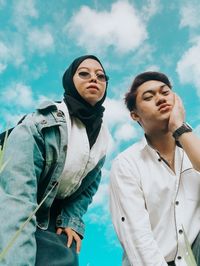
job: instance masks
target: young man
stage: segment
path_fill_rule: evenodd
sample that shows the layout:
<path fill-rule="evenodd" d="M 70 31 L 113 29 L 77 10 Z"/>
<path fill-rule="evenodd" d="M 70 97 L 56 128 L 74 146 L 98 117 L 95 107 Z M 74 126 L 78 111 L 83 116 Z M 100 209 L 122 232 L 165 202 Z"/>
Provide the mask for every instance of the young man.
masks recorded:
<path fill-rule="evenodd" d="M 132 119 L 138 122 L 143 128 L 145 135 L 142 141 L 134 144 L 122 153 L 114 160 L 111 171 L 110 204 L 113 223 L 119 239 L 124 250 L 123 266 L 165 266 L 169 265 L 186 266 L 185 256 L 187 255 L 184 239 L 184 231 L 185 231 L 197 260 L 197 264 L 200 265 L 200 257 L 199 253 L 200 239 L 198 235 L 200 227 L 200 140 L 192 131 L 191 127 L 185 123 L 185 113 L 183 105 L 180 99 L 173 91 L 169 80 L 166 75 L 158 72 L 144 72 L 136 77 L 129 92 L 125 95 L 125 102 L 130 112 Z"/>

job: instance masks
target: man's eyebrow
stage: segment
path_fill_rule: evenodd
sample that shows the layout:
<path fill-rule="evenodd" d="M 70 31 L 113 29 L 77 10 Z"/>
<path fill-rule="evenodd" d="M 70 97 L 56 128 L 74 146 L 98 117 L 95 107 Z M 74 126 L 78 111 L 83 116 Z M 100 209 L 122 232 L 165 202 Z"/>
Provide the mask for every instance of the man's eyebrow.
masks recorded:
<path fill-rule="evenodd" d="M 162 89 L 166 86 L 168 86 L 166 84 L 162 84 L 162 85 L 158 87 L 158 86 L 150 89 L 144 92 L 142 95 L 146 95 L 144 94 L 148 93 L 154 94 L 155 93 L 155 89 Z"/>

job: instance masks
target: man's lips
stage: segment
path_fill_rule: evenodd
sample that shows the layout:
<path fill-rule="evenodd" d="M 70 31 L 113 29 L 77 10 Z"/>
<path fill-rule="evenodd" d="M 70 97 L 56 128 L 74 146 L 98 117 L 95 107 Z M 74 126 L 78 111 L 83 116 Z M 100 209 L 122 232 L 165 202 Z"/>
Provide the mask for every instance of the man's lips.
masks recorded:
<path fill-rule="evenodd" d="M 165 104 L 167 103 L 163 104 L 160 105 L 158 110 L 160 111 L 164 111 L 170 109 L 171 107 L 171 105 L 169 104 Z"/>

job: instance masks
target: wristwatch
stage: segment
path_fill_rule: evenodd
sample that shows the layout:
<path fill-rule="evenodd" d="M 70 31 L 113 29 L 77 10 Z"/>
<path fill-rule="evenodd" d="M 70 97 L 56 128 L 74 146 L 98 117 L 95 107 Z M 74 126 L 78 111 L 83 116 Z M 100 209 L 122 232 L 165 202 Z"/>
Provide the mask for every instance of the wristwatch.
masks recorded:
<path fill-rule="evenodd" d="M 192 127 L 188 124 L 184 122 L 179 128 L 174 131 L 173 136 L 175 139 L 175 140 L 179 140 L 178 139 L 183 133 L 192 132 Z"/>

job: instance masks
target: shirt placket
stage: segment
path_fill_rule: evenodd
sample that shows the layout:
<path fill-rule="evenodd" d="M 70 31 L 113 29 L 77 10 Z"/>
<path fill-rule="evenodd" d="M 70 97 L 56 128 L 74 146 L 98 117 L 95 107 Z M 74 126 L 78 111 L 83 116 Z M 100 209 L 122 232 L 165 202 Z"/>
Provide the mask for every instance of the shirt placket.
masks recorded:
<path fill-rule="evenodd" d="M 177 246 L 177 251 L 175 259 L 175 262 L 177 266 L 185 265 L 184 258 L 184 239 L 183 228 L 184 214 L 185 210 L 183 204 L 184 201 L 183 196 L 181 192 L 181 188 L 182 184 L 181 183 L 181 177 L 183 158 L 183 151 L 181 151 L 177 149 L 176 151 L 175 160 L 176 177 L 175 190 L 175 195 L 173 203 L 174 207 L 174 216 L 176 229 L 177 241 L 178 245 Z M 179 156 L 180 157 L 181 155 L 181 159 L 179 158 L 180 159 L 176 158 Z"/>

